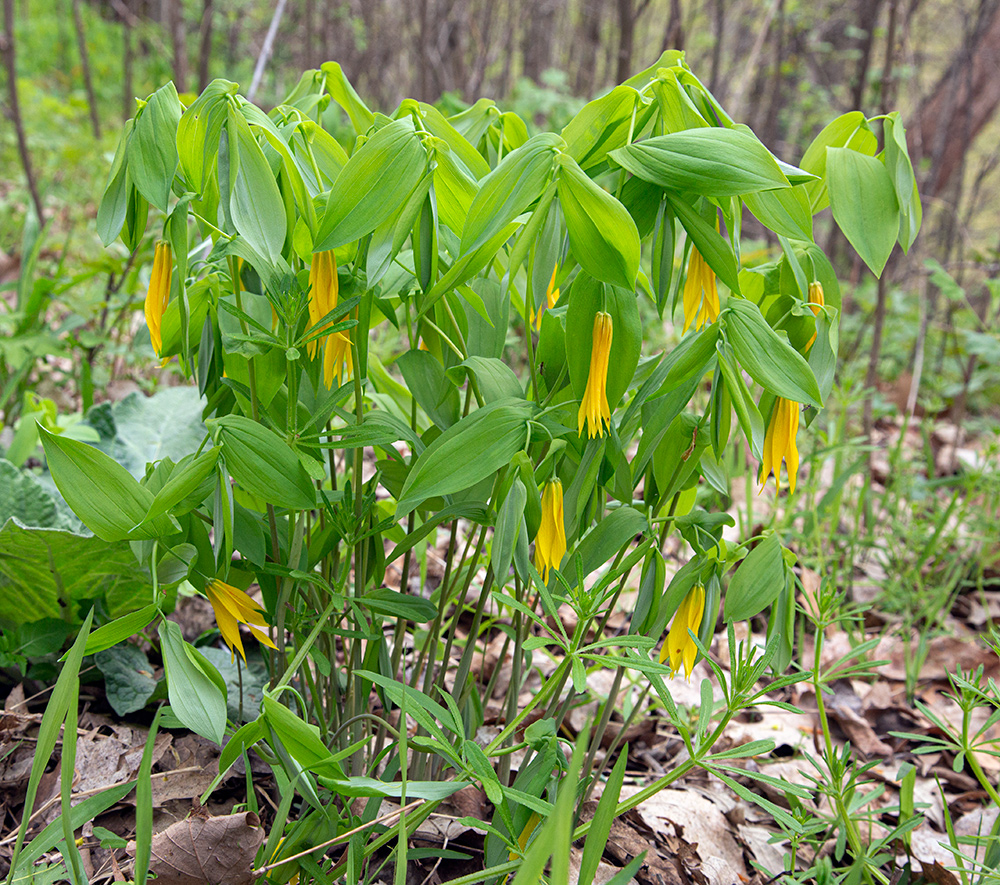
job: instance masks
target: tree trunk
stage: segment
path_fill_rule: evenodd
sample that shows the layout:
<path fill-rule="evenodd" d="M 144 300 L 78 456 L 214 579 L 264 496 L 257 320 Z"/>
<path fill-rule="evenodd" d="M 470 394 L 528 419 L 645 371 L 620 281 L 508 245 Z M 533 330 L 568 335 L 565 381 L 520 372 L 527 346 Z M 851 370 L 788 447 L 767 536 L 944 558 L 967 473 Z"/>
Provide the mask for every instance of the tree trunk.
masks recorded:
<path fill-rule="evenodd" d="M 29 154 L 21 116 L 17 90 L 14 14 L 14 0 L 4 0 L 4 31 L 0 38 L 0 48 L 7 76 L 8 92 L 8 105 L 7 114 L 15 129 L 19 153 L 27 184 L 40 226 L 44 226 L 45 218 Z"/>
<path fill-rule="evenodd" d="M 127 4 L 127 0 L 119 0 L 112 4 L 122 24 L 123 46 L 122 99 L 122 110 L 123 120 L 127 120 L 131 117 L 134 104 L 133 73 L 134 56 L 132 31 L 134 23 L 134 17 L 131 10 Z"/>
<path fill-rule="evenodd" d="M 620 83 L 627 79 L 631 74 L 634 45 L 634 33 L 636 17 L 633 0 L 617 0 L 619 34 L 616 73 L 616 81 Z"/>
<path fill-rule="evenodd" d="M 526 29 L 522 40 L 523 69 L 524 75 L 539 83 L 544 72 L 552 66 L 553 31 L 560 0 L 533 0 Z"/>
<path fill-rule="evenodd" d="M 604 0 L 583 0 L 581 7 L 581 19 L 574 46 L 579 46 L 579 59 L 575 80 L 575 93 L 589 98 L 593 93 L 596 83 L 598 51 L 601 41 L 601 22 L 603 15 Z"/>
<path fill-rule="evenodd" d="M 868 73 L 871 63 L 874 44 L 875 29 L 884 0 L 858 0 L 858 12 L 857 27 L 865 33 L 860 49 L 861 50 L 856 77 L 852 91 L 852 109 L 861 109 L 866 92 Z"/>
<path fill-rule="evenodd" d="M 918 139 L 913 148 L 915 167 L 920 160 L 930 160 L 930 167 L 920 190 L 925 197 L 938 196 L 946 189 L 952 176 L 961 168 L 966 152 L 1000 105 L 1000 78 L 996 75 L 1000 64 L 1000 4 L 995 0 L 982 0 L 973 32 L 929 96 L 922 103 L 915 128 Z"/>
<path fill-rule="evenodd" d="M 684 50 L 684 43 L 683 14 L 680 0 L 670 0 L 670 13 L 661 52 L 670 49 Z"/>
<path fill-rule="evenodd" d="M 710 90 L 718 99 L 720 82 L 723 39 L 725 20 L 725 11 L 724 0 L 714 0 L 713 5 L 714 14 L 713 19 L 714 29 L 710 76 Z"/>
<path fill-rule="evenodd" d="M 202 19 L 200 24 L 198 69 L 199 73 L 199 91 L 203 91 L 209 83 L 212 42 L 214 7 L 214 0 L 203 0 L 203 6 Z"/>
<path fill-rule="evenodd" d="M 79 0 L 72 0 L 72 9 L 77 41 L 88 104 L 91 124 L 95 139 L 100 139 L 100 124 L 90 67 L 89 56 L 83 22 L 79 6 Z"/>
<path fill-rule="evenodd" d="M 188 57 L 186 39 L 186 26 L 183 15 L 183 6 L 181 0 L 167 0 L 167 13 L 169 29 L 173 46 L 173 79 L 178 92 L 187 92 L 188 66 Z"/>

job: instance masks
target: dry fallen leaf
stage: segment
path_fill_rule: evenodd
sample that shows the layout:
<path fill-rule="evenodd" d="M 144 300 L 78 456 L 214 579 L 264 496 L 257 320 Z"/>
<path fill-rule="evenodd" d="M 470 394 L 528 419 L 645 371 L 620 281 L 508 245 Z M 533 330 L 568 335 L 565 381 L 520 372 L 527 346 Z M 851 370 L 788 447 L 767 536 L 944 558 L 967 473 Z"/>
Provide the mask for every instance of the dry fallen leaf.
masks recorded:
<path fill-rule="evenodd" d="M 253 866 L 256 853 L 265 838 L 258 816 L 252 812 L 244 812 L 240 814 L 205 818 L 193 817 L 177 822 L 153 837 L 150 870 L 157 878 L 158 885 L 249 885 L 254 881 Z M 134 855 L 134 843 L 130 843 L 128 851 Z"/>

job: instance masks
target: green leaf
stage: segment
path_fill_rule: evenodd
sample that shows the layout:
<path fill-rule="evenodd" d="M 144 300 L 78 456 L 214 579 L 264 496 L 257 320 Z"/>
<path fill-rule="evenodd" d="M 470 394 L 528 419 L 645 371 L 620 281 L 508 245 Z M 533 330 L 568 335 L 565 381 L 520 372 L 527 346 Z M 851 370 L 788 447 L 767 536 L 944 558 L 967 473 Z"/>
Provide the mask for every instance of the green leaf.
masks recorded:
<path fill-rule="evenodd" d="M 383 782 L 373 778 L 362 776 L 354 776 L 344 779 L 321 778 L 321 783 L 339 795 L 351 797 L 375 797 L 401 799 L 405 785 L 405 796 L 407 801 L 422 799 L 430 801 L 440 801 L 469 785 L 465 782 L 447 781 L 423 781 L 407 780 L 404 786 L 403 782 Z"/>
<path fill-rule="evenodd" d="M 144 107 L 138 112 L 126 151 L 126 159 L 129 175 L 136 188 L 148 202 L 162 212 L 167 211 L 170 192 L 178 162 L 178 153 L 176 145 L 176 131 L 183 110 L 173 82 L 169 82 L 149 97 Z"/>
<path fill-rule="evenodd" d="M 315 505 L 316 497 L 312 479 L 296 454 L 280 436 L 253 420 L 240 415 L 232 414 L 207 422 L 221 445 L 226 467 L 235 480 L 247 491 L 274 505 L 291 509 L 312 509 Z"/>
<path fill-rule="evenodd" d="M 97 230 L 105 248 L 119 236 L 125 221 L 128 201 L 129 184 L 127 167 L 125 163 L 126 149 L 133 131 L 134 121 L 129 119 L 123 128 L 109 174 L 107 184 L 97 211 Z"/>
<path fill-rule="evenodd" d="M 900 229 L 899 207 L 892 178 L 883 163 L 876 159 L 846 148 L 827 148 L 827 170 L 831 206 L 834 218 L 851 244 L 876 276 L 880 276 L 895 243 Z"/>
<path fill-rule="evenodd" d="M 633 114 L 642 99 L 636 89 L 626 85 L 619 85 L 606 94 L 586 104 L 563 129 L 561 134 L 566 143 L 566 153 L 586 169 L 603 161 L 609 152 L 626 144 L 633 121 Z"/>
<path fill-rule="evenodd" d="M 222 447 L 215 446 L 196 456 L 189 456 L 188 460 L 177 465 L 162 488 L 157 493 L 142 523 L 147 523 L 176 506 L 198 490 L 214 473 Z"/>
<path fill-rule="evenodd" d="M 775 600 L 785 585 L 785 568 L 781 545 L 777 535 L 772 533 L 760 541 L 750 552 L 737 569 L 729 583 L 725 598 L 724 617 L 727 622 L 747 620 L 762 611 Z"/>
<path fill-rule="evenodd" d="M 795 239 L 813 240 L 812 216 L 808 197 L 804 188 L 800 187 L 793 188 L 759 192 L 745 195 L 743 199 L 751 213 L 763 224 L 777 234 Z"/>
<path fill-rule="evenodd" d="M 396 362 L 410 392 L 427 415 L 437 426 L 444 430 L 451 426 L 460 418 L 460 402 L 458 388 L 446 375 L 441 363 L 428 351 L 418 350 L 409 350 L 402 354 Z"/>
<path fill-rule="evenodd" d="M 884 159 L 886 167 L 892 177 L 894 187 L 900 211 L 900 225 L 898 241 L 906 254 L 919 232 L 922 220 L 922 209 L 913 168 L 907 150 L 906 132 L 901 122 L 898 112 L 893 112 L 884 119 L 885 145 Z"/>
<path fill-rule="evenodd" d="M 570 554 L 570 562 L 578 555 L 583 559 L 583 573 L 585 577 L 600 567 L 610 562 L 622 547 L 628 544 L 630 540 L 645 533 L 649 526 L 645 515 L 629 506 L 624 506 L 612 511 L 593 528 L 578 544 L 575 551 Z M 575 584 L 575 577 L 571 583 Z"/>
<path fill-rule="evenodd" d="M 499 587 L 506 584 L 516 541 L 521 527 L 524 521 L 524 511 L 527 498 L 527 492 L 524 484 L 519 477 L 514 479 L 509 492 L 498 510 L 490 556 L 496 582 Z"/>
<path fill-rule="evenodd" d="M 16 518 L 20 524 L 26 527 L 55 528 L 71 530 L 79 527 L 79 523 L 60 510 L 56 495 L 48 490 L 32 473 L 20 470 L 8 461 L 0 458 L 0 527 L 11 518 Z"/>
<path fill-rule="evenodd" d="M 305 722 L 271 696 L 266 693 L 262 702 L 262 717 L 273 730 L 289 754 L 302 768 L 326 773 L 335 777 L 344 777 L 343 772 L 333 758 L 332 754 L 320 739 L 318 727 Z"/>
<path fill-rule="evenodd" d="M 629 290 L 634 288 L 639 266 L 640 240 L 634 221 L 622 204 L 589 178 L 571 157 L 564 155 L 560 157 L 559 184 L 559 200 L 564 214 L 573 256 L 590 275 L 607 283 Z"/>
<path fill-rule="evenodd" d="M 609 155 L 615 162 L 634 175 L 672 191 L 719 197 L 742 195 L 758 191 L 790 187 L 789 182 L 770 153 L 754 135 L 742 130 L 711 127 L 692 129 L 658 136 L 612 151 Z"/>
<path fill-rule="evenodd" d="M 157 604 L 151 604 L 114 620 L 91 632 L 88 638 L 85 650 L 85 655 L 95 654 L 116 645 L 123 640 L 129 638 L 143 629 L 155 618 L 158 612 Z"/>
<path fill-rule="evenodd" d="M 180 166 L 190 189 L 200 196 L 203 196 L 218 153 L 221 133 L 227 117 L 228 97 L 236 94 L 237 84 L 220 79 L 212 81 L 182 115 L 177 126 L 176 142 Z"/>
<path fill-rule="evenodd" d="M 737 262 L 732 248 L 719 233 L 712 224 L 708 223 L 693 206 L 684 200 L 667 194 L 667 200 L 684 227 L 691 240 L 709 266 L 724 283 L 734 292 L 740 292 Z"/>
<path fill-rule="evenodd" d="M 842 115 L 831 122 L 819 133 L 807 149 L 800 164 L 802 169 L 819 176 L 819 180 L 806 183 L 805 188 L 810 201 L 812 214 L 816 214 L 829 205 L 829 195 L 827 183 L 827 147 L 848 147 L 865 155 L 873 156 L 877 149 L 877 140 L 863 114 L 859 111 L 853 111 Z"/>
<path fill-rule="evenodd" d="M 448 375 L 460 382 L 462 374 L 466 372 L 478 382 L 479 388 L 486 403 L 492 402 L 507 398 L 524 398 L 524 393 L 520 381 L 510 367 L 497 358 L 477 356 L 471 356 L 461 363 L 447 370 Z"/>
<path fill-rule="evenodd" d="M 178 461 L 197 449 L 205 436 L 205 428 L 200 417 L 206 403 L 195 387 L 178 387 L 162 389 L 148 397 L 136 392 L 113 404 L 105 403 L 94 407 L 87 412 L 85 422 L 97 430 L 101 438 L 97 447 L 137 478 L 143 478 L 148 463 L 168 458 Z"/>
<path fill-rule="evenodd" d="M 490 403 L 453 425 L 432 443 L 416 460 L 404 484 L 397 506 L 397 518 L 404 516 L 429 497 L 450 494 L 469 488 L 506 464 L 523 447 L 527 437 L 527 421 L 536 407 L 522 399 L 511 398 Z"/>
<path fill-rule="evenodd" d="M 338 176 L 330 192 L 326 209 L 315 238 L 314 252 L 337 248 L 374 231 L 379 225 L 399 211 L 424 173 L 427 155 L 409 117 L 392 122 L 374 133 L 351 157 Z M 392 187 L 386 187 L 386 182 L 392 182 Z"/>
<path fill-rule="evenodd" d="M 722 378 L 744 435 L 750 445 L 754 457 L 761 461 L 765 434 L 762 417 L 758 408 L 748 390 L 734 355 L 733 348 L 724 340 L 717 341 L 718 365 L 722 374 Z"/>
<path fill-rule="evenodd" d="M 822 408 L 822 397 L 814 374 L 806 360 L 790 346 L 787 339 L 778 334 L 767 324 L 756 305 L 742 298 L 731 298 L 725 315 L 725 335 L 741 365 L 757 383 L 777 395 L 793 401 Z"/>
<path fill-rule="evenodd" d="M 534 202 L 544 190 L 553 170 L 556 152 L 562 140 L 552 133 L 542 133 L 533 137 L 520 147 L 506 155 L 496 168 L 482 179 L 468 212 L 461 238 L 461 254 L 468 254 L 483 245 Z"/>
<path fill-rule="evenodd" d="M 175 622 L 163 620 L 158 630 L 166 675 L 169 701 L 172 711 L 185 726 L 196 733 L 218 744 L 223 742 L 226 719 L 226 698 L 216 683 L 196 664 L 188 653 L 180 628 Z"/>
<path fill-rule="evenodd" d="M 115 646 L 101 651 L 95 655 L 95 664 L 104 676 L 106 695 L 109 703 L 120 717 L 144 708 L 156 688 L 158 682 L 152 677 L 153 669 L 144 653 L 137 647 L 130 645 Z"/>
<path fill-rule="evenodd" d="M 433 620 L 437 612 L 436 606 L 429 600 L 399 592 L 386 587 L 381 587 L 373 590 L 356 599 L 359 604 L 377 614 L 394 618 L 401 618 L 416 623 L 427 623 Z"/>
<path fill-rule="evenodd" d="M 235 230 L 261 255 L 273 262 L 280 257 L 287 230 L 287 217 L 283 201 L 269 163 L 245 119 L 234 106 L 229 106 L 227 128 L 229 148 L 230 196 L 229 209 Z"/>
<path fill-rule="evenodd" d="M 71 648 L 51 694 L 35 740 L 35 751 L 24 799 L 21 819 L 10 863 L 11 870 L 17 870 L 23 841 L 30 822 L 39 785 L 59 737 L 60 730 L 67 717 L 70 703 L 74 704 L 72 718 L 75 723 L 79 686 L 79 673 L 86 641 L 95 611 L 91 608 L 78 635 Z M 29 855 L 32 848 L 44 832 L 29 845 Z"/>
<path fill-rule="evenodd" d="M 360 97 L 348 80 L 340 65 L 335 62 L 329 61 L 322 64 L 321 69 L 326 76 L 326 88 L 332 98 L 347 112 L 356 133 L 360 134 L 367 131 L 374 123 L 374 115 Z"/>
<path fill-rule="evenodd" d="M 628 753 L 624 747 L 605 785 L 593 817 L 591 827 L 586 837 L 581 860 L 578 882 L 593 882 L 608 839 L 615 816 L 615 811 L 624 779 Z"/>
<path fill-rule="evenodd" d="M 61 435 L 55 435 L 39 428 L 49 467 L 57 487 L 71 508 L 94 534 L 105 541 L 118 541 L 126 539 L 152 539 L 171 532 L 169 519 L 163 515 L 132 535 L 130 529 L 141 523 L 153 500 L 153 495 L 139 484 L 124 468 L 97 449 Z"/>

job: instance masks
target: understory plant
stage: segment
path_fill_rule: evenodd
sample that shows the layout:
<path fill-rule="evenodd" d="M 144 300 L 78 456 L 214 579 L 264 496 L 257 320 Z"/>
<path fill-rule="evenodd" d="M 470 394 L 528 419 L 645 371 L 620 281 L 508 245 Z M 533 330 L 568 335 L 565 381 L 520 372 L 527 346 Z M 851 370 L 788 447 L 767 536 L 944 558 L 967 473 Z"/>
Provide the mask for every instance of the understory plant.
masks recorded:
<path fill-rule="evenodd" d="M 162 654 L 169 700 L 158 725 L 185 728 L 223 744 L 219 778 L 242 756 L 255 752 L 269 764 L 282 797 L 256 864 L 272 880 L 371 881 L 387 861 L 404 877 L 411 833 L 448 795 L 471 783 L 481 787 L 490 803 L 482 873 L 456 881 L 536 880 L 551 860 L 551 881 L 563 881 L 571 839 L 584 838 L 583 873 L 595 871 L 613 818 L 698 766 L 802 831 L 794 816 L 741 785 L 737 760 L 771 749 L 764 741 L 714 754 L 713 747 L 734 714 L 765 699 L 761 685 L 781 683 L 792 656 L 795 613 L 794 557 L 771 528 L 736 542 L 722 539 L 731 517 L 701 507 L 705 487 L 728 495 L 727 448 L 745 448 L 751 482 L 794 486 L 798 465 L 796 433 L 816 416 L 833 384 L 840 296 L 834 269 L 813 240 L 813 217 L 826 207 L 872 271 L 880 274 L 896 242 L 909 249 L 921 222 L 903 126 L 895 113 L 871 121 L 855 111 L 830 122 L 795 165 L 778 158 L 725 111 L 675 51 L 583 108 L 560 132 L 539 132 L 485 98 L 448 118 L 432 105 L 407 99 L 389 116 L 369 110 L 334 62 L 305 74 L 285 101 L 267 113 L 242 97 L 234 83 L 216 79 L 186 108 L 169 83 L 141 102 L 122 135 L 97 217 L 100 235 L 134 250 L 156 239 L 145 308 L 150 345 L 161 360 L 175 360 L 204 397 L 205 439 L 188 456 L 152 462 L 139 480 L 97 449 L 39 426 L 50 471 L 68 505 L 101 541 L 129 546 L 150 577 L 147 605 L 98 627 L 75 651 L 92 655 L 144 630 Z M 686 743 L 685 761 L 627 802 L 619 802 L 626 748 L 600 751 L 625 686 L 630 716 L 653 697 Z M 166 618 L 179 593 L 207 595 L 222 637 L 242 665 L 260 644 L 269 679 L 260 708 L 228 712 L 225 683 L 215 666 Z M 728 632 L 730 671 L 708 659 L 725 699 L 718 707 L 706 677 L 695 721 L 674 706 L 666 677 L 692 674 L 722 624 Z M 569 712 L 587 697 L 589 677 L 604 668 L 615 675 L 596 721 L 568 746 Z M 777 247 L 763 263 L 743 262 L 740 237 L 746 212 L 775 234 Z M 767 649 L 736 643 L 732 624 L 762 615 L 769 619 Z M 643 326 L 662 321 L 684 331 L 675 347 L 644 353 Z M 617 753 L 597 814 L 583 822 L 579 810 Z M 625 594 L 632 600 L 625 631 L 609 624 Z M 677 569 L 664 556 L 680 539 L 688 561 Z M 398 800 L 400 813 L 379 820 L 381 799 Z"/>

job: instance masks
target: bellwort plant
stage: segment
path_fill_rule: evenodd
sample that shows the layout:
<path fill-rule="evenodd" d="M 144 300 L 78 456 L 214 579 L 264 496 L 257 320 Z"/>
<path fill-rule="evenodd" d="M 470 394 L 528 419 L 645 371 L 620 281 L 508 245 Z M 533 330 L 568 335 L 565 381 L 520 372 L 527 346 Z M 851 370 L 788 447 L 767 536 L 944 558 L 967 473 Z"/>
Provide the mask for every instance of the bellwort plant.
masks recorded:
<path fill-rule="evenodd" d="M 756 702 L 791 659 L 795 560 L 772 529 L 734 544 L 721 540 L 728 517 L 704 510 L 702 488 L 727 489 L 725 449 L 745 446 L 764 478 L 784 460 L 794 489 L 796 430 L 820 410 L 833 382 L 840 297 L 836 274 L 813 238 L 813 216 L 826 208 L 873 272 L 880 273 L 895 243 L 910 247 L 921 212 L 898 115 L 881 118 L 882 151 L 872 122 L 856 111 L 830 122 L 802 157 L 777 157 L 720 105 L 677 52 L 671 52 L 585 107 L 561 131 L 532 133 L 528 123 L 485 98 L 455 116 L 410 98 L 386 115 L 368 108 L 335 62 L 305 73 L 285 100 L 266 113 L 242 96 L 236 83 L 216 79 L 186 107 L 169 83 L 144 100 L 124 129 L 97 217 L 103 241 L 158 239 L 147 302 L 148 335 L 158 356 L 173 357 L 204 397 L 205 439 L 183 459 L 153 462 L 139 481 L 99 450 L 63 436 L 42 435 L 54 481 L 79 518 L 105 543 L 128 545 L 151 577 L 148 605 L 100 627 L 86 643 L 87 654 L 146 630 L 166 663 L 169 707 L 162 719 L 224 744 L 219 776 L 250 752 L 270 765 L 282 793 L 256 867 L 272 881 L 371 881 L 387 858 L 405 871 L 411 833 L 449 794 L 474 783 L 491 802 L 480 880 L 565 864 L 571 837 L 585 839 L 583 882 L 596 867 L 613 817 L 699 766 L 733 786 L 732 760 L 769 749 L 765 741 L 718 756 L 711 750 L 734 714 Z M 617 752 L 598 752 L 624 686 L 645 685 L 689 748 L 685 761 L 628 802 L 618 802 L 626 755 L 620 753 L 594 820 L 577 825 L 580 806 Z M 166 618 L 181 588 L 212 600 L 222 638 L 240 657 L 261 659 L 270 677 L 260 708 L 232 720 L 221 676 Z M 765 653 L 729 635 L 731 671 L 707 661 L 726 693 L 725 707 L 704 706 L 696 728 L 672 706 L 667 676 L 696 674 L 717 626 L 759 616 L 772 621 Z M 600 719 L 570 747 L 567 713 L 588 692 L 588 673 L 605 667 L 616 675 Z M 760 264 L 742 262 L 739 237 L 746 212 L 774 231 L 781 246 Z M 680 342 L 663 353 L 643 348 L 643 316 L 672 323 Z M 626 632 L 607 628 L 625 589 L 639 590 Z M 684 541 L 685 563 L 668 563 L 664 551 L 675 533 Z M 399 813 L 377 820 L 381 800 L 399 801 Z M 484 653 L 500 645 L 501 667 Z"/>

